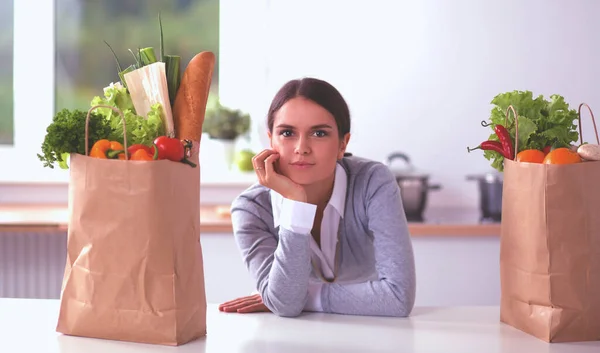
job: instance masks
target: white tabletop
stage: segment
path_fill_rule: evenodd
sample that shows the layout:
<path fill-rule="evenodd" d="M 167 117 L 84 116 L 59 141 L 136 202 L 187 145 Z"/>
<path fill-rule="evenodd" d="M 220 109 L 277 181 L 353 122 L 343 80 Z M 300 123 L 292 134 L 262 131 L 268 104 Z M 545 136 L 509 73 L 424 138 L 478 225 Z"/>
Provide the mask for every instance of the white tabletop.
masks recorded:
<path fill-rule="evenodd" d="M 208 336 L 179 347 L 172 347 L 68 336 L 56 333 L 55 329 L 59 304 L 58 300 L 0 299 L 0 352 L 73 353 L 122 353 L 155 352 L 233 353 L 306 352 L 312 353 L 331 352 L 359 353 L 368 352 L 423 352 L 466 353 L 523 352 L 532 353 L 543 352 L 600 353 L 600 342 L 560 343 L 546 343 L 499 322 L 499 309 L 495 307 L 416 308 L 410 318 L 396 318 L 366 317 L 308 313 L 296 318 L 281 318 L 269 313 L 237 314 L 219 312 L 216 305 L 208 305 Z"/>

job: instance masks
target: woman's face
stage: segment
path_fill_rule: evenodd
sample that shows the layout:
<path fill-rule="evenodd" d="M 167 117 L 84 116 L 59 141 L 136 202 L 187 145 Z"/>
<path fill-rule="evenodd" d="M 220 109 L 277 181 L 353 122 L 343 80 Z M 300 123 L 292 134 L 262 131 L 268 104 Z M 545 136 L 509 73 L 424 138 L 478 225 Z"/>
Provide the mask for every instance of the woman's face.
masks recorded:
<path fill-rule="evenodd" d="M 276 163 L 276 170 L 300 185 L 309 185 L 330 178 L 334 172 L 337 161 L 343 157 L 350 136 L 349 132 L 341 141 L 335 119 L 327 110 L 310 100 L 301 97 L 297 97 L 290 100 L 283 105 L 275 115 L 273 123 L 273 131 L 269 133 L 271 148 L 279 154 L 279 159 Z"/>

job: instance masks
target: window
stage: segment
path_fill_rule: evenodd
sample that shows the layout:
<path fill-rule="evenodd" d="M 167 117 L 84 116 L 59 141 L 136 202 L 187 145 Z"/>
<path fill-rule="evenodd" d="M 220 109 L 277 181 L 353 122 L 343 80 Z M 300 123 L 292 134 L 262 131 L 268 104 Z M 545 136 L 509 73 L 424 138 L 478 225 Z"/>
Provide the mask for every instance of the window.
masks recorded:
<path fill-rule="evenodd" d="M 0 67 L 0 145 L 13 145 L 13 63 L 13 0 L 5 0 L 0 3 L 0 62 L 4 63 Z"/>
<path fill-rule="evenodd" d="M 178 0 L 174 1 L 150 0 L 57 0 L 37 3 L 35 12 L 23 1 L 0 1 L 0 26 L 13 28 L 10 24 L 14 18 L 14 70 L 11 87 L 11 65 L 0 65 L 0 106 L 2 117 L 0 128 L 3 136 L 5 131 L 14 131 L 11 137 L 12 145 L 0 145 L 0 182 L 67 182 L 68 170 L 44 168 L 37 157 L 48 126 L 56 112 L 63 108 L 88 110 L 93 96 L 103 95 L 103 88 L 118 80 L 116 65 L 112 53 L 104 41 L 110 44 L 123 64 L 133 62 L 129 50 L 152 46 L 158 52 L 160 40 L 157 13 L 161 13 L 164 36 L 165 52 L 183 57 L 181 64 L 184 68 L 193 55 L 203 50 L 210 50 L 219 56 L 219 0 Z M 13 40 L 6 37 L 4 29 L 0 35 L 0 56 L 4 57 Z M 219 82 L 218 78 L 219 66 L 217 61 L 213 79 L 211 100 L 216 98 Z M 14 105 L 7 106 L 5 101 L 12 102 L 5 92 L 14 96 Z M 3 8 L 14 4 L 14 13 L 9 9 Z"/>
<path fill-rule="evenodd" d="M 36 2 L 36 11 L 32 11 L 28 1 L 2 0 L 0 4 L 0 56 L 4 58 L 8 41 L 13 42 L 12 55 L 8 54 L 14 65 L 0 65 L 0 91 L 7 84 L 13 113 L 6 114 L 5 93 L 0 92 L 0 124 L 12 124 L 12 144 L 0 144 L 0 183 L 65 183 L 68 179 L 68 170 L 44 168 L 37 157 L 48 126 L 56 112 L 62 108 L 88 108 L 94 96 L 103 94 L 103 88 L 117 80 L 116 66 L 111 52 L 104 42 L 108 42 L 123 62 L 131 63 L 129 49 L 159 45 L 158 11 L 162 18 L 166 52 L 182 56 L 182 66 L 199 50 L 211 50 L 218 55 L 210 101 L 218 96 L 227 105 L 248 112 L 262 131 L 270 96 L 265 95 L 266 79 L 266 45 L 265 20 L 267 0 L 249 2 L 237 0 L 59 0 Z M 222 182 L 222 176 L 214 175 L 203 179 L 203 183 L 208 180 Z M 13 36 L 4 27 L 13 29 Z M 202 168 L 203 174 L 212 168 Z"/>
<path fill-rule="evenodd" d="M 165 54 L 179 55 L 182 59 L 181 67 L 184 68 L 192 57 L 199 52 L 205 50 L 213 51 L 218 57 L 219 45 L 219 0 L 178 0 L 174 1 L 154 0 L 56 0 L 56 100 L 55 111 L 65 108 L 88 110 L 93 96 L 102 96 L 104 87 L 119 80 L 114 56 L 105 42 L 115 51 L 123 69 L 135 62 L 129 50 L 136 52 L 138 48 L 153 47 L 158 56 L 160 41 L 158 15 L 160 11 L 162 22 Z M 218 61 L 212 81 L 211 100 L 215 97 L 218 90 Z"/>

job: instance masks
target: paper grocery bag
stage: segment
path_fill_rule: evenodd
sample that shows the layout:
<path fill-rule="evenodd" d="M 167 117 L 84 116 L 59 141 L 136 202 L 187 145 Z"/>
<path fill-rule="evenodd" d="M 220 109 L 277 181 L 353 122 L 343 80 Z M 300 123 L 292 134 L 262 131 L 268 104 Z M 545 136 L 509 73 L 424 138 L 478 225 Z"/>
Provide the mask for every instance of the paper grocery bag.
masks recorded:
<path fill-rule="evenodd" d="M 504 171 L 500 261 L 501 281 L 501 321 L 547 342 L 591 341 L 600 339 L 600 162 L 590 161 L 566 165 L 550 165 L 519 162 L 504 160 Z"/>
<path fill-rule="evenodd" d="M 69 216 L 66 266 L 61 294 L 57 331 L 70 335 L 166 345 L 180 345 L 206 335 L 206 303 L 202 251 L 200 241 L 200 166 L 194 168 L 186 164 L 166 160 L 148 161 L 129 161 L 92 158 L 84 155 L 72 154 L 70 162 L 69 200 Z M 198 147 L 195 143 L 190 160 L 198 164 Z"/>

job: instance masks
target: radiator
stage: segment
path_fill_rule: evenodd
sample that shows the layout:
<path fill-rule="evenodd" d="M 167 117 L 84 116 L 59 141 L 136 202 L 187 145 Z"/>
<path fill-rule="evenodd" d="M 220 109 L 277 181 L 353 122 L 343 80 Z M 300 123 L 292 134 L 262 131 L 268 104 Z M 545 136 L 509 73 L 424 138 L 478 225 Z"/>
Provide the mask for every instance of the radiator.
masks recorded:
<path fill-rule="evenodd" d="M 66 260 L 66 231 L 58 231 L 54 232 L 46 231 L 34 232 L 30 231 L 18 232 L 4 232 L 0 231 L 0 297 L 13 298 L 59 299 Z"/>

